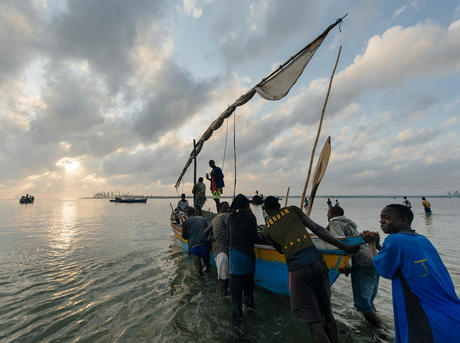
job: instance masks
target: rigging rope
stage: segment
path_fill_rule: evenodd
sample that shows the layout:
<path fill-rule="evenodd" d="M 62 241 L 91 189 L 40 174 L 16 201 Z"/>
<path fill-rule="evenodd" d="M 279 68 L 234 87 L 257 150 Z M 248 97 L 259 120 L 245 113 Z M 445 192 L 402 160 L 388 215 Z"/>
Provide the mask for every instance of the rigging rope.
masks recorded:
<path fill-rule="evenodd" d="M 227 124 L 225 140 L 224 151 L 222 166 L 222 172 L 224 171 L 224 167 L 226 155 L 227 145 L 228 129 L 229 126 L 228 121 L 228 117 L 226 120 Z"/>
<path fill-rule="evenodd" d="M 233 124 L 234 128 L 233 141 L 234 159 L 234 182 L 233 197 L 235 198 L 236 189 L 237 179 L 237 171 L 236 152 L 236 110 L 234 110 L 234 114 L 233 116 L 234 122 Z"/>

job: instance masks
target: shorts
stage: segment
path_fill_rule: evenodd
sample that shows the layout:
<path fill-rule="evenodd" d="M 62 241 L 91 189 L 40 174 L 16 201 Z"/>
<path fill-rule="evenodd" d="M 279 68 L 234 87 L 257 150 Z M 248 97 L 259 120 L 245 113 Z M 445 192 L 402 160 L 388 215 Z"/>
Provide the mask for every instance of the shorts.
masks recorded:
<path fill-rule="evenodd" d="M 361 312 L 365 313 L 373 310 L 372 302 L 373 302 L 377 294 L 379 282 L 379 275 L 376 270 L 373 266 L 364 266 L 360 267 L 352 267 L 351 272 L 351 278 L 354 302 L 354 306 Z"/>
<path fill-rule="evenodd" d="M 290 279 L 290 292 L 291 312 L 294 320 L 298 322 L 307 323 L 313 323 L 320 322 L 323 318 L 328 319 L 333 318 L 330 300 L 331 294 L 331 290 L 329 282 L 329 276 L 327 267 L 323 259 L 321 259 L 310 264 L 302 268 L 289 273 Z"/>
<path fill-rule="evenodd" d="M 196 246 L 190 249 L 190 253 L 195 256 L 201 257 L 201 258 L 205 259 L 209 258 L 210 249 L 210 245 L 208 244 L 204 245 Z"/>
<path fill-rule="evenodd" d="M 228 254 L 224 252 L 219 252 L 215 259 L 216 263 L 218 278 L 218 280 L 228 280 L 229 278 L 229 261 Z"/>

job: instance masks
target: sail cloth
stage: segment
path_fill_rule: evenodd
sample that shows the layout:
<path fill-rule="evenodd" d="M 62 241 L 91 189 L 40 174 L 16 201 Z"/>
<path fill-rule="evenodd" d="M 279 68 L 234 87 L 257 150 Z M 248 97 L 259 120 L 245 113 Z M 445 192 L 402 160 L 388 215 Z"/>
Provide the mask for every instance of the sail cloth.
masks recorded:
<path fill-rule="evenodd" d="M 191 153 L 175 185 L 176 189 L 180 185 L 182 178 L 193 160 L 200 152 L 203 146 L 204 142 L 212 136 L 213 132 L 220 128 L 225 120 L 232 115 L 236 108 L 245 104 L 250 101 L 256 92 L 262 97 L 267 100 L 278 100 L 284 97 L 290 90 L 302 73 L 304 69 L 329 32 L 344 19 L 340 18 L 333 24 L 328 27 L 323 33 L 274 71 L 246 93 L 241 96 L 231 105 L 215 119 L 197 142 L 195 148 Z"/>

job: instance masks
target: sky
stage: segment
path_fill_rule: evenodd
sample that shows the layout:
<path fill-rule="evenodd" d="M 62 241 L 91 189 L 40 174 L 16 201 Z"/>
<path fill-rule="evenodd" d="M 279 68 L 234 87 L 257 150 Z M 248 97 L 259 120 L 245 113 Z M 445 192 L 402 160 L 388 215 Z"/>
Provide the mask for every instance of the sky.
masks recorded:
<path fill-rule="evenodd" d="M 331 31 L 287 96 L 279 101 L 265 101 L 256 94 L 250 102 L 236 110 L 235 130 L 233 116 L 205 145 L 198 159 L 198 177 L 209 171 L 208 160 L 213 159 L 223 168 L 226 184 L 224 195 L 233 194 L 234 168 L 233 131 L 236 145 L 237 193 L 254 194 L 256 189 L 265 194 L 284 194 L 289 186 L 291 194 L 301 194 L 329 80 L 340 45 L 342 52 L 332 87 L 317 151 L 317 156 L 327 137 L 331 136 L 332 154 L 318 194 L 351 195 L 432 195 L 460 189 L 460 3 L 456 1 L 403 1 L 333 0 L 329 1 L 225 0 L 140 0 L 133 2 L 122 0 L 34 0 L 26 1 L 0 0 L 0 175 L 0 198 L 16 198 L 25 193 L 32 193 L 38 198 L 75 198 L 103 191 L 159 195 L 190 193 L 193 183 L 193 169 L 189 169 L 177 191 L 174 185 L 193 147 L 193 139 L 198 139 L 210 123 L 236 99 L 318 35 L 338 18 L 348 14 L 341 26 Z"/>

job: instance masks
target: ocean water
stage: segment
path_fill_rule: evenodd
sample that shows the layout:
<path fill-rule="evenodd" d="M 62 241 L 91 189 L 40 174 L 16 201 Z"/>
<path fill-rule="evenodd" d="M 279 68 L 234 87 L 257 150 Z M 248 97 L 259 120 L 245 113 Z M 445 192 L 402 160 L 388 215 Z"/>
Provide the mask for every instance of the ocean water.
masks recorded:
<path fill-rule="evenodd" d="M 192 262 L 177 243 L 169 228 L 170 200 L 164 199 L 149 199 L 147 204 L 122 204 L 110 203 L 106 200 L 75 200 L 69 201 L 37 199 L 34 205 L 20 205 L 17 200 L 0 200 L 0 342 L 286 342 L 311 341 L 307 326 L 291 321 L 289 297 L 276 295 L 259 288 L 255 290 L 256 311 L 244 317 L 245 338 L 238 338 L 232 333 L 231 318 L 231 304 L 218 296 L 215 269 L 203 284 L 196 279 Z M 373 330 L 353 307 L 353 303 L 350 279 L 342 275 L 332 288 L 332 306 L 338 325 L 340 342 L 392 342 L 394 336 L 390 281 L 382 279 L 375 304 L 384 324 L 384 330 Z M 415 216 L 413 227 L 431 240 L 438 250 L 454 282 L 458 294 L 460 290 L 460 259 L 458 226 L 460 221 L 460 199 L 432 198 L 433 215 L 426 219 L 419 199 L 411 199 Z M 379 230 L 379 212 L 385 205 L 402 199 L 339 199 L 348 217 L 356 221 L 361 230 Z M 327 224 L 325 199 L 318 198 L 311 217 L 323 226 Z M 300 199 L 292 199 L 292 204 L 297 204 Z"/>

